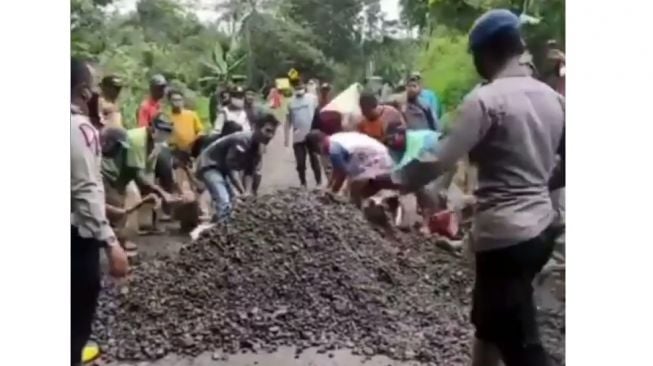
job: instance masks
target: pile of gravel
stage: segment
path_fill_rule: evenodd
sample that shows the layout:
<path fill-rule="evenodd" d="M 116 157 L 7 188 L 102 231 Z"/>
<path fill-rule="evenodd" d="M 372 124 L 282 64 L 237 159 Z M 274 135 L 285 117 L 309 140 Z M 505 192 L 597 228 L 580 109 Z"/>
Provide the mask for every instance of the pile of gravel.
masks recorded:
<path fill-rule="evenodd" d="M 386 239 L 366 222 L 359 210 L 316 192 L 289 189 L 238 204 L 231 223 L 219 225 L 201 235 L 199 239 L 183 248 L 179 256 L 146 262 L 137 267 L 127 286 L 108 288 L 101 297 L 94 331 L 109 360 L 148 360 L 160 358 L 170 353 L 196 355 L 206 351 L 227 353 L 273 351 L 280 346 L 297 346 L 298 353 L 309 347 L 318 347 L 322 352 L 342 348 L 354 349 L 354 353 L 368 355 L 383 354 L 398 360 L 416 360 L 451 366 L 468 364 L 472 331 L 468 318 L 473 275 L 461 257 L 439 249 L 433 243 L 409 234 L 399 234 L 399 241 Z M 560 325 L 561 314 L 546 315 L 551 351 L 564 352 L 564 328 L 552 328 Z"/>

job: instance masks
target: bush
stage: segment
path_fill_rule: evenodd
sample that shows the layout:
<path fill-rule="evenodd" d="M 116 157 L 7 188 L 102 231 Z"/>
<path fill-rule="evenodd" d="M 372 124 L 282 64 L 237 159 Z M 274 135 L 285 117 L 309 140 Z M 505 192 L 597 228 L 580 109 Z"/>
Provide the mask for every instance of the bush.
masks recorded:
<path fill-rule="evenodd" d="M 423 75 L 425 86 L 435 91 L 441 100 L 446 112 L 455 109 L 464 96 L 468 93 L 479 80 L 471 56 L 467 51 L 467 36 L 458 34 L 452 35 L 436 35 L 430 40 L 428 49 L 422 53 L 420 60 L 421 69 L 424 70 Z"/>

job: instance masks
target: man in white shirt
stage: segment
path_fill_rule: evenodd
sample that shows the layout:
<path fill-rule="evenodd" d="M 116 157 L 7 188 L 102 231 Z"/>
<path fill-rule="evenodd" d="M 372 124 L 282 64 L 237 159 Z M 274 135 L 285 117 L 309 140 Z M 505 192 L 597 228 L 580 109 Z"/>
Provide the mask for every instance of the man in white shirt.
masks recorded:
<path fill-rule="evenodd" d="M 227 134 L 222 132 L 236 132 L 238 129 L 233 127 L 239 126 L 241 131 L 252 131 L 245 107 L 245 93 L 242 87 L 238 86 L 229 91 L 230 97 L 229 104 L 220 110 L 214 123 L 214 128 L 212 134 L 223 135 L 223 136 Z M 226 124 L 233 124 L 234 126 L 225 129 Z M 230 131 L 222 131 L 226 129 Z"/>
<path fill-rule="evenodd" d="M 291 127 L 293 132 L 293 149 L 296 161 L 296 166 L 301 186 L 306 188 L 306 157 L 308 156 L 317 186 L 321 186 L 321 169 L 320 165 L 319 152 L 312 148 L 306 141 L 306 137 L 312 128 L 314 118 L 318 105 L 318 99 L 316 95 L 308 92 L 305 85 L 301 80 L 293 81 L 294 94 L 288 105 L 287 123 L 284 137 L 285 146 L 289 146 L 289 134 Z"/>

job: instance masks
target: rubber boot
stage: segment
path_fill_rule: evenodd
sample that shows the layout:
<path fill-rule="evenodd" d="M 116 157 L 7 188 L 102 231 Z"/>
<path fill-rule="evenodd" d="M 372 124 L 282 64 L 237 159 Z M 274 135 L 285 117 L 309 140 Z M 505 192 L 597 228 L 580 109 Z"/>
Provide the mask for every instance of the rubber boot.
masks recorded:
<path fill-rule="evenodd" d="M 92 362 L 99 358 L 101 354 L 101 351 L 99 346 L 96 342 L 92 341 L 89 341 L 84 348 L 82 352 L 82 363 L 80 364 L 87 364 Z"/>
<path fill-rule="evenodd" d="M 490 343 L 474 338 L 473 342 L 472 351 L 472 357 L 471 366 L 503 366 L 500 353 L 497 347 Z"/>

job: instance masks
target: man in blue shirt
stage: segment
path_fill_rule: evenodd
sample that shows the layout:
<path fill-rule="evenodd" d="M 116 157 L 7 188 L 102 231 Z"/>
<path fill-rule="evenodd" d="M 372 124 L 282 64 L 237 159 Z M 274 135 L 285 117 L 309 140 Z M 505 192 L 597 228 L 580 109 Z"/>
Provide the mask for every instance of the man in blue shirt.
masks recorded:
<path fill-rule="evenodd" d="M 423 87 L 421 74 L 418 72 L 413 72 L 411 75 L 409 80 L 412 80 L 418 82 L 421 90 L 420 91 L 419 98 L 421 102 L 430 108 L 433 113 L 434 120 L 438 120 L 441 118 L 443 110 L 441 103 L 437 95 L 434 91 L 427 89 Z"/>
<path fill-rule="evenodd" d="M 415 130 L 428 129 L 434 131 L 439 131 L 439 121 L 433 108 L 423 97 L 424 90 L 421 87 L 420 80 L 414 77 L 408 81 L 406 88 L 406 103 L 402 106 L 402 111 L 406 119 L 406 124 L 409 130 Z"/>

